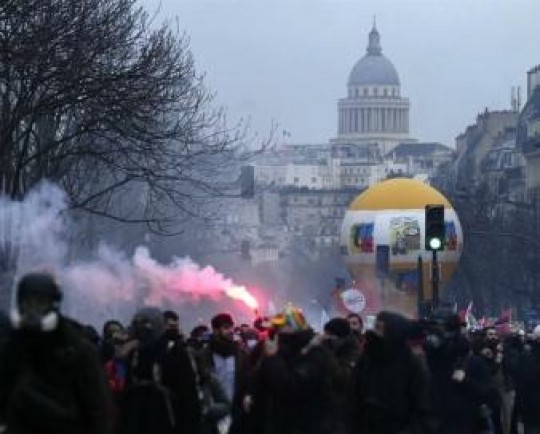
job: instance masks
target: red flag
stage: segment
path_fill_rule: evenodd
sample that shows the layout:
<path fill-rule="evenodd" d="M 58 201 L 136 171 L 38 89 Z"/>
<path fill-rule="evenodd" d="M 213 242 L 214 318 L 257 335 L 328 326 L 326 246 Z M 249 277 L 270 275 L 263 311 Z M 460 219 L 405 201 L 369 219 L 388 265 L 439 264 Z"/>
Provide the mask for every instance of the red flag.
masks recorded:
<path fill-rule="evenodd" d="M 499 319 L 497 319 L 494 325 L 499 325 L 506 324 L 511 322 L 512 311 L 511 309 L 507 309 L 502 311 L 500 316 Z"/>

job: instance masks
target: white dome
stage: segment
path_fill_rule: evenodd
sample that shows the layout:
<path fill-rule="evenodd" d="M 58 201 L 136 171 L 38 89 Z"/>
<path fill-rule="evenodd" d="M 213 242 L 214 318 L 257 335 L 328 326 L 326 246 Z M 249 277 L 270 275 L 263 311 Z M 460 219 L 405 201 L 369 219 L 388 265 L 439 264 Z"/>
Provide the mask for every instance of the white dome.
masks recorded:
<path fill-rule="evenodd" d="M 351 71 L 348 82 L 349 85 L 380 85 L 399 86 L 400 84 L 398 73 L 391 61 L 381 54 L 377 55 L 368 54 L 358 61 Z"/>

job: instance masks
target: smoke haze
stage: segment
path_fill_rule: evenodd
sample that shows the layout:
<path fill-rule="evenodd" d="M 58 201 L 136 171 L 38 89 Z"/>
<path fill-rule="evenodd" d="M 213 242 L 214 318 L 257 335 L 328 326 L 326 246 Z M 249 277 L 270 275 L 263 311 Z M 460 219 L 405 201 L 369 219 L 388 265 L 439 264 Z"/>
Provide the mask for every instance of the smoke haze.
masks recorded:
<path fill-rule="evenodd" d="M 143 246 L 136 248 L 133 256 L 129 257 L 103 241 L 89 259 L 69 258 L 69 234 L 77 229 L 69 217 L 66 194 L 58 187 L 49 183 L 43 183 L 22 202 L 12 201 L 6 198 L 0 198 L 0 251 L 4 256 L 9 255 L 11 262 L 15 267 L 15 279 L 30 271 L 43 270 L 53 272 L 65 291 L 64 311 L 82 322 L 98 326 L 108 319 L 115 318 L 127 321 L 137 306 L 178 306 L 185 303 L 199 303 L 204 300 L 222 301 L 227 296 L 244 302 L 252 308 L 253 298 L 245 288 L 237 285 L 209 266 L 201 267 L 189 258 L 175 258 L 168 264 L 164 265 L 153 259 L 148 249 Z M 238 305 L 237 309 L 246 310 L 248 306 Z"/>

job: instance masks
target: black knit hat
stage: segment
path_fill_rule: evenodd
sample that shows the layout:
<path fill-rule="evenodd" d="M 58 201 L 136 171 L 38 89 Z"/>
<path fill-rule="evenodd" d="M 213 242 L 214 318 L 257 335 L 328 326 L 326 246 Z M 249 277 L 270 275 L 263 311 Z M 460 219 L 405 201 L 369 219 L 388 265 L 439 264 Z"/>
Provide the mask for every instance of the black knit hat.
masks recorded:
<path fill-rule="evenodd" d="M 232 317 L 230 314 L 226 313 L 220 313 L 218 314 L 212 318 L 211 323 L 213 329 L 219 329 L 226 326 L 230 326 L 230 327 L 234 326 L 234 322 Z"/>
<path fill-rule="evenodd" d="M 334 318 L 325 324 L 324 329 L 325 332 L 333 336 L 340 338 L 345 338 L 351 334 L 351 328 L 349 323 L 346 319 L 342 318 Z"/>
<path fill-rule="evenodd" d="M 62 296 L 61 290 L 51 275 L 44 273 L 29 273 L 21 279 L 18 285 L 17 296 L 17 300 L 19 303 L 23 300 L 32 297 L 36 297 L 36 296 L 48 299 L 52 303 L 60 303 Z"/>

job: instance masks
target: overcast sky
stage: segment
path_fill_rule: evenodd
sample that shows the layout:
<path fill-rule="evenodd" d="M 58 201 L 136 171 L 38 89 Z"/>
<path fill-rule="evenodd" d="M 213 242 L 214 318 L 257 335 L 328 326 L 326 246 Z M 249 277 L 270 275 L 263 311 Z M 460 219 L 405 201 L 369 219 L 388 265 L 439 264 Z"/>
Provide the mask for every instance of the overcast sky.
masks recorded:
<path fill-rule="evenodd" d="M 455 136 L 475 120 L 476 115 L 486 107 L 493 109 L 509 109 L 511 86 L 521 85 L 526 96 L 526 71 L 540 62 L 538 31 L 540 23 L 540 0 L 161 0 L 161 13 L 168 17 L 178 16 L 180 27 L 188 33 L 199 70 L 205 71 L 207 84 L 218 94 L 217 102 L 227 107 L 230 118 L 251 117 L 253 128 L 263 134 L 268 131 L 273 120 L 293 134 L 289 141 L 300 143 L 324 143 L 336 135 L 337 99 L 345 95 L 347 77 L 354 64 L 365 52 L 373 15 L 376 15 L 384 54 L 396 65 L 402 85 L 402 94 L 411 100 L 411 135 L 423 141 L 438 141 L 453 146 Z M 142 0 L 144 5 L 155 12 L 157 1 Z"/>

